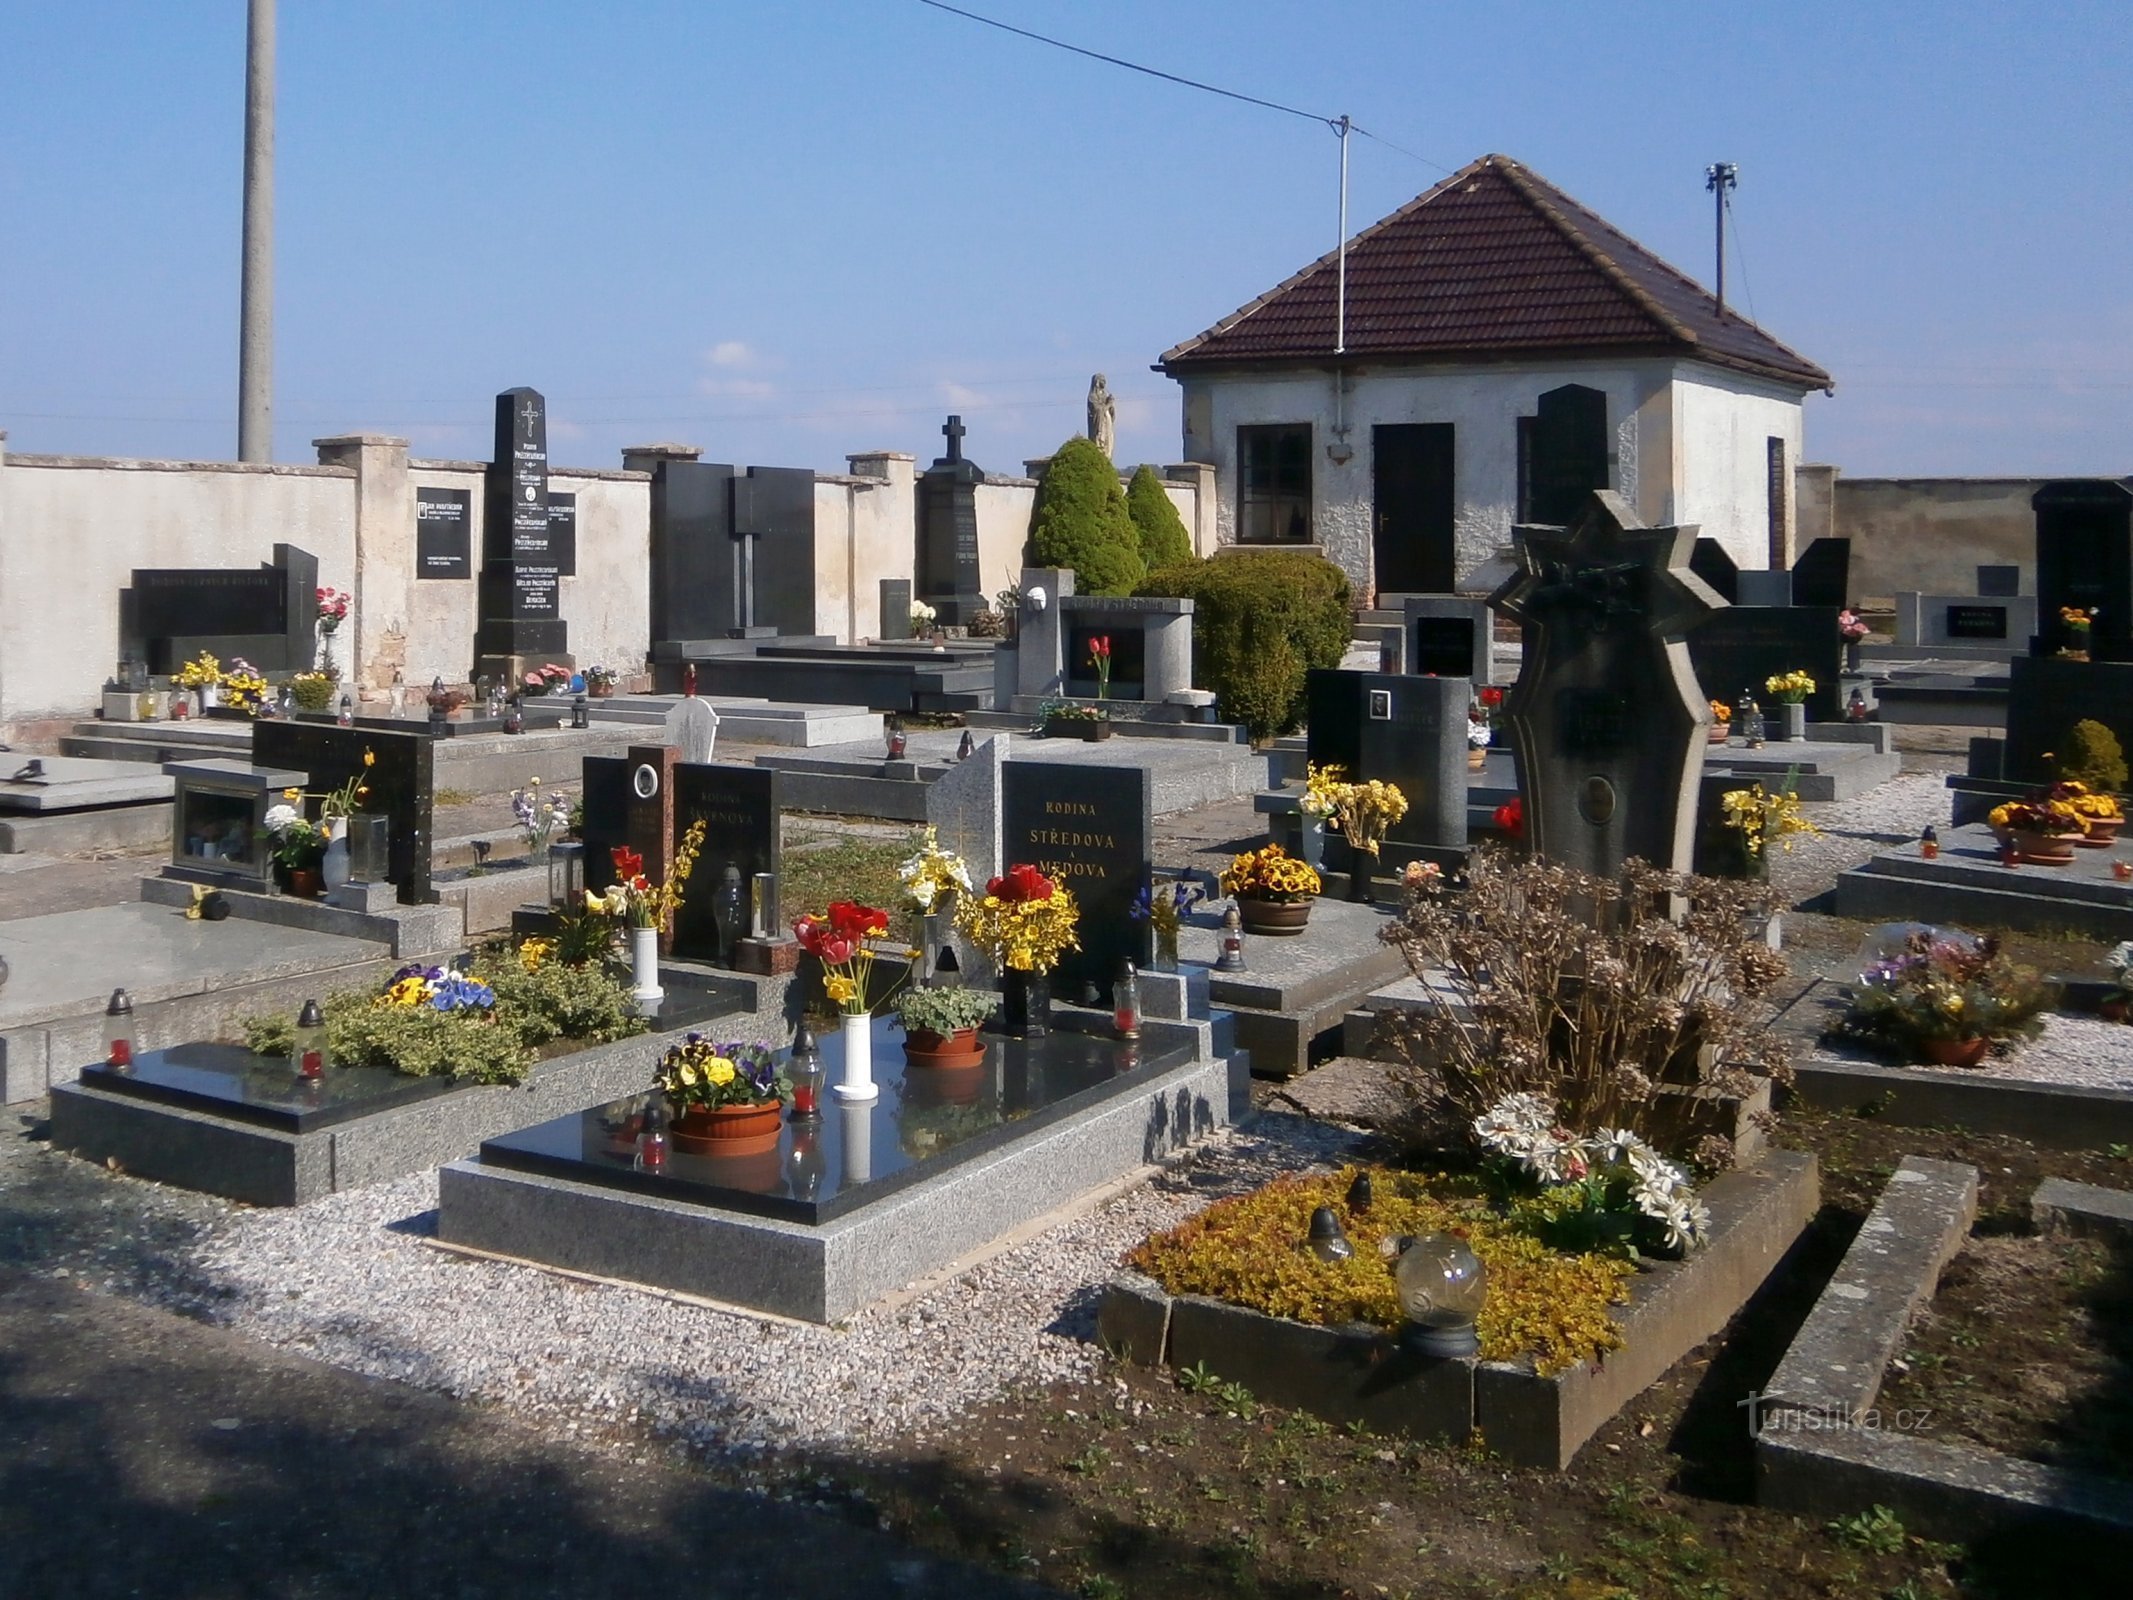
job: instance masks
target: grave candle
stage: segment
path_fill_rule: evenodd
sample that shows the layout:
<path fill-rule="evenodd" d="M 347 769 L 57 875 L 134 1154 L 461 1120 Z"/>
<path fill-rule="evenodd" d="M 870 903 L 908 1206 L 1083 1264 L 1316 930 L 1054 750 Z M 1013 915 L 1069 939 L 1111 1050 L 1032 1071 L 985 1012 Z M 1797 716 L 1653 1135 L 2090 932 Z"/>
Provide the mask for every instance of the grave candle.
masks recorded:
<path fill-rule="evenodd" d="M 646 1112 L 642 1129 L 639 1135 L 633 1164 L 636 1170 L 662 1175 L 667 1169 L 670 1141 L 667 1129 L 667 1114 L 664 1096 L 654 1094 Z"/>
<path fill-rule="evenodd" d="M 1122 963 L 1112 991 L 1115 1027 L 1119 1038 L 1127 1040 L 1137 1039 L 1140 1035 L 1141 1007 L 1136 968 L 1131 959 Z"/>
<path fill-rule="evenodd" d="M 1939 844 L 1936 827 L 1928 823 L 1923 830 L 1920 842 L 1920 855 L 1926 859 L 1936 859 L 1939 854 Z"/>
<path fill-rule="evenodd" d="M 133 1009 L 129 993 L 123 987 L 114 989 L 107 1006 L 104 1027 L 104 1038 L 107 1065 L 123 1070 L 130 1070 L 133 1064 Z"/>
<path fill-rule="evenodd" d="M 299 1079 L 312 1080 L 321 1078 L 328 1061 L 325 1022 L 317 999 L 306 999 L 295 1024 L 292 1047 L 292 1065 Z"/>

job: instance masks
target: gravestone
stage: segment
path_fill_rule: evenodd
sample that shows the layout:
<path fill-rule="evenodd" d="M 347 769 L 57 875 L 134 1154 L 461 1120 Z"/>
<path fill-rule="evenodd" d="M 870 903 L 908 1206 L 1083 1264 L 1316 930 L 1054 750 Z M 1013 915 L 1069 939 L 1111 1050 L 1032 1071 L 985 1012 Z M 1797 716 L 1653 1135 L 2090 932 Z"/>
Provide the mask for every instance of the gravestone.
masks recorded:
<path fill-rule="evenodd" d="M 578 836 L 585 846 L 585 882 L 588 890 L 602 891 L 614 882 L 611 851 L 630 842 L 631 772 L 635 763 L 623 756 L 586 756 L 581 763 L 581 801 L 584 813 Z"/>
<path fill-rule="evenodd" d="M 1026 599 L 1023 605 L 1015 651 L 1016 693 L 1023 696 L 1055 696 L 1065 692 L 1064 653 L 1066 640 L 1064 602 L 1074 595 L 1075 575 L 1071 569 L 1022 569 L 1017 584 Z M 1045 596 L 1041 609 L 1036 601 L 1039 590 Z"/>
<path fill-rule="evenodd" d="M 2021 568 L 2017 565 L 1993 564 L 1979 564 L 1976 569 L 1978 594 L 1982 597 L 2003 598 L 2021 594 Z"/>
<path fill-rule="evenodd" d="M 133 569 L 130 587 L 121 594 L 121 638 L 146 661 L 149 673 L 170 674 L 203 651 L 214 654 L 226 666 L 239 655 L 263 671 L 307 670 L 316 659 L 317 559 L 307 551 L 278 542 L 271 562 L 254 569 Z"/>
<path fill-rule="evenodd" d="M 550 491 L 549 503 L 548 555 L 559 577 L 576 577 L 576 552 L 577 534 L 576 497 L 574 493 Z"/>
<path fill-rule="evenodd" d="M 681 699 L 668 711 L 664 720 L 664 743 L 680 751 L 679 760 L 694 765 L 706 764 L 712 760 L 720 720 L 714 708 L 699 697 L 691 695 Z"/>
<path fill-rule="evenodd" d="M 1154 597 L 1107 597 L 1073 595 L 1060 599 L 1061 678 L 1066 695 L 1091 698 L 1098 693 L 1089 647 L 1096 638 L 1109 639 L 1112 662 L 1109 699 L 1162 703 L 1171 692 L 1191 688 L 1193 600 L 1182 598 Z M 1027 629 L 1023 648 L 1040 649 L 1044 629 Z"/>
<path fill-rule="evenodd" d="M 727 464 L 662 459 L 654 470 L 651 486 L 649 603 L 653 643 L 747 636 L 749 632 L 804 635 L 814 632 L 816 570 L 813 472 L 809 469 L 750 467 L 744 473 Z"/>
<path fill-rule="evenodd" d="M 963 857 L 975 893 L 982 894 L 986 883 L 1004 870 L 1001 849 L 1003 773 L 1011 750 L 1011 735 L 1003 731 L 976 744 L 970 756 L 948 767 L 925 791 L 926 821 L 935 827 L 940 847 Z M 965 938 L 955 936 L 958 960 L 966 974 L 981 978 L 985 969 L 982 959 Z"/>
<path fill-rule="evenodd" d="M 2006 741 L 2001 775 L 2014 782 L 2041 784 L 2055 781 L 2057 774 L 2052 756 L 2067 751 L 2075 723 L 2093 719 L 2112 731 L 2124 751 L 2133 756 L 2133 663 L 2065 660 L 2053 657 L 2016 656 L 2010 661 Z"/>
<path fill-rule="evenodd" d="M 1622 496 L 1601 490 L 1571 529 L 1514 528 L 1519 569 L 1490 599 L 1525 628 L 1525 659 L 1502 713 L 1517 760 L 1529 849 L 1553 862 L 1610 878 L 1630 856 L 1679 871 L 1690 867 L 1697 792 L 1710 716 L 1689 661 L 1685 633 L 1721 606 L 1720 598 L 1691 571 L 1694 527 L 1645 527 Z"/>
<path fill-rule="evenodd" d="M 1694 543 L 1690 566 L 1693 575 L 1730 604 L 1739 602 L 1738 567 L 1731 554 L 1719 540 L 1699 536 Z"/>
<path fill-rule="evenodd" d="M 316 795 L 338 789 L 359 774 L 370 789 L 356 809 L 389 818 L 389 875 L 401 904 L 435 904 L 430 865 L 435 740 L 425 733 L 389 732 L 374 725 L 346 728 L 330 723 L 274 719 L 255 722 L 252 729 L 252 762 L 255 767 L 301 770 L 309 773 L 308 793 Z M 367 769 L 362 760 L 367 750 L 375 758 Z"/>
<path fill-rule="evenodd" d="M 1824 536 L 1814 540 L 1793 565 L 1790 604 L 1804 606 L 1846 607 L 1849 603 L 1849 575 L 1852 541 L 1845 537 Z"/>
<path fill-rule="evenodd" d="M 1348 781 L 1378 780 L 1395 784 L 1409 803 L 1406 815 L 1390 829 L 1380 867 L 1393 867 L 1395 847 L 1433 851 L 1463 848 L 1467 842 L 1468 714 L 1473 688 L 1467 679 L 1316 669 L 1307 674 L 1307 750 L 1310 763 L 1339 765 Z"/>
<path fill-rule="evenodd" d="M 917 488 L 917 589 L 919 596 L 935 607 L 939 623 L 965 626 L 976 612 L 986 608 L 980 553 L 976 496 L 985 473 L 962 455 L 961 444 L 966 431 L 959 416 L 950 415 L 942 429 L 948 448 L 919 478 Z"/>
<path fill-rule="evenodd" d="M 756 873 L 781 874 L 780 809 L 777 772 L 750 766 L 677 764 L 673 770 L 672 837 L 677 843 L 695 821 L 706 823 L 705 837 L 674 925 L 671 952 L 679 958 L 715 960 L 720 948 L 716 895 L 727 867 L 735 868 L 745 895 Z M 826 907 L 808 907 L 819 915 Z"/>
<path fill-rule="evenodd" d="M 1027 863 L 1064 882 L 1080 904 L 1079 951 L 1067 953 L 1053 975 L 1054 997 L 1072 1002 L 1083 998 L 1088 984 L 1105 997 L 1124 959 L 1145 966 L 1149 957 L 1147 924 L 1130 918 L 1131 904 L 1151 873 L 1152 773 L 1140 766 L 1116 767 L 1022 760 L 1006 762 L 1002 780 L 1001 859 L 1006 866 Z"/>
<path fill-rule="evenodd" d="M 1735 703 L 1746 689 L 1767 708 L 1766 678 L 1794 670 L 1805 670 L 1817 686 L 1806 702 L 1809 722 L 1841 721 L 1842 641 L 1838 631 L 1836 607 L 1759 607 L 1742 605 L 1723 608 L 1691 627 L 1687 648 L 1693 668 L 1693 683 L 1701 683 L 1705 698 Z"/>
<path fill-rule="evenodd" d="M 2060 618 L 2061 608 L 2082 608 L 2094 616 L 2089 647 L 2098 657 L 2114 656 L 2133 639 L 2133 489 L 2127 482 L 2107 480 L 2066 480 L 2045 484 L 2034 493 L 2039 635 L 2047 652 L 2068 644 Z"/>
<path fill-rule="evenodd" d="M 486 476 L 483 562 L 479 581 L 475 671 L 516 683 L 526 671 L 552 661 L 569 666 L 566 623 L 560 617 L 560 572 L 552 549 L 545 402 L 539 392 L 520 386 L 496 396 L 494 451 Z"/>
<path fill-rule="evenodd" d="M 1894 595 L 1896 643 L 1924 648 L 1952 645 L 2001 648 L 2009 655 L 2026 650 L 2038 623 L 2035 597 L 2016 594 L 2001 597 L 1929 595 L 1903 591 Z"/>
<path fill-rule="evenodd" d="M 2008 610 L 2007 606 L 1980 604 L 1951 603 L 1944 607 L 1943 619 L 1945 636 L 1951 640 L 1974 641 L 2006 641 L 2010 635 Z"/>
<path fill-rule="evenodd" d="M 1406 670 L 1411 675 L 1470 678 L 1477 686 L 1493 683 L 1492 616 L 1485 602 L 1456 596 L 1409 596 L 1403 604 L 1406 629 Z"/>
<path fill-rule="evenodd" d="M 473 577 L 471 561 L 471 495 L 468 491 L 424 486 L 416 489 L 417 580 L 461 580 Z"/>
<path fill-rule="evenodd" d="M 880 610 L 877 638 L 885 642 L 907 640 L 913 637 L 913 622 L 910 612 L 913 596 L 912 580 L 897 578 L 883 578 L 879 582 Z"/>
<path fill-rule="evenodd" d="M 1737 604 L 1746 607 L 1790 607 L 1794 602 L 1793 574 L 1783 569 L 1762 570 L 1748 569 L 1739 571 L 1736 576 Z"/>

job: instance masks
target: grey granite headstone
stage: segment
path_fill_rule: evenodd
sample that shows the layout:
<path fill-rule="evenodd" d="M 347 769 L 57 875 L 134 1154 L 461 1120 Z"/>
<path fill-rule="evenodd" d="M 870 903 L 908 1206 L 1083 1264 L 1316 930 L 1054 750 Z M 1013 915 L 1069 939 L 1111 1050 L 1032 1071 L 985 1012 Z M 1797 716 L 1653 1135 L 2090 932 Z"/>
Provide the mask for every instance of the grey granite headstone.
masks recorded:
<path fill-rule="evenodd" d="M 678 702 L 665 716 L 663 742 L 679 750 L 681 763 L 701 765 L 712 761 L 719 721 L 717 713 L 707 702 L 698 697 L 688 696 Z"/>
<path fill-rule="evenodd" d="M 1490 601 L 1525 626 L 1525 657 L 1503 712 L 1518 765 L 1529 849 L 1551 861 L 1610 878 L 1630 856 L 1679 871 L 1690 867 L 1697 795 L 1710 713 L 1688 658 L 1686 631 L 1724 602 L 1690 570 L 1694 527 L 1647 528 L 1619 494 L 1597 490 L 1572 529 L 1515 528 L 1521 570 Z"/>
<path fill-rule="evenodd" d="M 880 613 L 877 637 L 884 641 L 909 639 L 914 635 L 910 613 L 913 591 L 911 579 L 885 578 L 879 582 Z"/>
<path fill-rule="evenodd" d="M 1017 693 L 1024 695 L 1056 695 L 1063 692 L 1066 624 L 1062 600 L 1074 594 L 1075 576 L 1071 569 L 1023 569 L 1018 584 L 1025 595 L 1017 640 Z M 1040 589 L 1045 597 L 1042 610 L 1037 608 L 1033 594 Z"/>
<path fill-rule="evenodd" d="M 1002 872 L 1001 843 L 1003 768 L 1010 754 L 1011 735 L 1003 731 L 978 743 L 970 757 L 949 767 L 938 780 L 925 787 L 926 820 L 935 827 L 940 846 L 963 857 L 975 891 L 982 895 L 986 881 Z M 953 940 L 966 980 L 981 982 L 986 971 L 986 960 L 960 934 Z"/>

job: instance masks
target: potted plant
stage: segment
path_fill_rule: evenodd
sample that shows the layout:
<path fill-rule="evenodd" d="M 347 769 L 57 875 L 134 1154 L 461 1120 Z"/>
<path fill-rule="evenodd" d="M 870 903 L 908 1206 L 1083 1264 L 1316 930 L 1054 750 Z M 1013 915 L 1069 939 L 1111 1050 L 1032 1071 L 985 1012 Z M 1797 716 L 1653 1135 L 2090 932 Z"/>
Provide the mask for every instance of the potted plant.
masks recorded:
<path fill-rule="evenodd" d="M 831 901 L 824 916 L 804 915 L 794 923 L 794 933 L 804 951 L 822 963 L 824 992 L 840 1017 L 844 1057 L 843 1075 L 833 1092 L 847 1102 L 868 1102 L 879 1096 L 871 1072 L 871 1022 L 874 1007 L 896 989 L 899 977 L 878 998 L 870 992 L 877 957 L 869 941 L 889 933 L 889 913 L 851 900 Z"/>
<path fill-rule="evenodd" d="M 617 684 L 619 675 L 613 670 L 599 665 L 595 665 L 585 670 L 584 677 L 587 694 L 592 698 L 604 698 L 611 697 Z"/>
<path fill-rule="evenodd" d="M 1796 669 L 1766 678 L 1765 690 L 1779 705 L 1781 713 L 1781 739 L 1787 742 L 1802 742 L 1805 738 L 1805 701 L 1817 688 L 1816 681 L 1803 670 Z"/>
<path fill-rule="evenodd" d="M 244 658 L 237 657 L 222 677 L 225 702 L 250 717 L 258 717 L 266 704 L 269 686 L 265 677 Z"/>
<path fill-rule="evenodd" d="M 1945 1066 L 1975 1066 L 1996 1043 L 2037 1031 L 2039 1014 L 2051 1004 L 2055 992 L 2033 972 L 2008 961 L 1992 938 L 1973 939 L 1965 935 L 1942 936 L 1923 931 L 1910 935 L 1897 955 L 1870 965 L 1852 991 L 1849 1008 L 1834 1032 L 1840 1036 L 1907 1059 Z"/>
<path fill-rule="evenodd" d="M 1258 935 L 1283 936 L 1301 933 L 1308 924 L 1312 901 L 1322 888 L 1319 874 L 1301 860 L 1289 856 L 1279 845 L 1270 844 L 1258 850 L 1237 855 L 1220 877 L 1221 889 L 1234 897 L 1245 931 Z"/>
<path fill-rule="evenodd" d="M 263 832 L 268 842 L 269 855 L 290 894 L 313 899 L 322 891 L 320 868 L 328 841 L 325 833 L 304 817 L 300 808 L 301 790 L 285 790 L 283 801 L 268 808 L 263 820 Z"/>
<path fill-rule="evenodd" d="M 1359 903 L 1369 901 L 1371 875 L 1390 827 L 1405 815 L 1409 805 L 1398 786 L 1379 780 L 1342 784 L 1335 790 L 1336 812 L 1334 822 L 1350 845 L 1349 899 Z"/>
<path fill-rule="evenodd" d="M 1503 690 L 1495 686 L 1484 686 L 1478 690 L 1469 707 L 1468 762 L 1470 770 L 1482 770 L 1486 764 L 1486 751 L 1493 741 L 1493 717 L 1503 702 Z"/>
<path fill-rule="evenodd" d="M 771 1047 L 759 1042 L 714 1042 L 693 1031 L 662 1053 L 655 1079 L 673 1114 L 672 1137 L 675 1147 L 687 1153 L 738 1156 L 759 1154 L 775 1148 L 780 1136 L 783 1101 L 792 1088 Z"/>
<path fill-rule="evenodd" d="M 334 681 L 323 671 L 311 670 L 294 674 L 290 680 L 291 696 L 297 708 L 304 712 L 321 713 L 329 710 L 333 702 Z"/>
<path fill-rule="evenodd" d="M 183 663 L 173 679 L 176 686 L 194 694 L 197 709 L 203 712 L 220 701 L 222 671 L 218 658 L 206 651 Z"/>
<path fill-rule="evenodd" d="M 548 663 L 536 669 L 523 673 L 521 680 L 521 694 L 526 697 L 543 696 L 562 692 L 567 685 L 572 674 L 569 669 L 555 663 Z"/>
<path fill-rule="evenodd" d="M 910 636 L 915 639 L 930 638 L 935 630 L 934 626 L 937 616 L 936 608 L 922 600 L 914 599 L 909 604 L 907 614 Z"/>
<path fill-rule="evenodd" d="M 988 881 L 984 895 L 970 897 L 958 912 L 957 928 L 992 958 L 1001 975 L 1004 996 L 1003 1026 L 1011 1036 L 1038 1037 L 1049 1031 L 1049 975 L 1067 951 L 1080 949 L 1076 928 L 1080 909 L 1070 889 L 1024 862 Z"/>
<path fill-rule="evenodd" d="M 905 1058 L 910 1066 L 937 1069 L 973 1068 L 982 1063 L 985 1047 L 976 1030 L 996 1011 L 997 997 L 987 992 L 961 988 L 925 987 L 907 989 L 896 1003 L 896 1016 L 906 1035 Z"/>
<path fill-rule="evenodd" d="M 2115 796 L 2093 790 L 2080 781 L 2068 779 L 2053 785 L 2050 792 L 2054 798 L 2063 799 L 2085 823 L 2086 831 L 2077 844 L 2090 848 L 2108 848 L 2114 843 L 2124 825 L 2124 812 Z"/>
<path fill-rule="evenodd" d="M 2088 832 L 2087 821 L 2069 797 L 2054 794 L 2050 789 L 1993 808 L 1988 815 L 1989 824 L 2022 862 L 2035 865 L 2063 866 L 2074 861 L 2076 847 Z"/>
<path fill-rule="evenodd" d="M 2057 652 L 2061 658 L 2080 661 L 2091 660 L 2090 645 L 2093 617 L 2088 609 L 2077 607 L 2060 607 L 2061 633 L 2066 642 Z"/>
<path fill-rule="evenodd" d="M 1727 703 L 1715 699 L 1708 702 L 1714 719 L 1708 731 L 1708 741 L 1714 745 L 1723 745 L 1729 737 L 1733 712 Z"/>
<path fill-rule="evenodd" d="M 1043 708 L 1041 719 L 1042 733 L 1048 737 L 1077 738 L 1089 743 L 1112 737 L 1112 728 L 1106 712 L 1097 706 L 1052 701 Z"/>

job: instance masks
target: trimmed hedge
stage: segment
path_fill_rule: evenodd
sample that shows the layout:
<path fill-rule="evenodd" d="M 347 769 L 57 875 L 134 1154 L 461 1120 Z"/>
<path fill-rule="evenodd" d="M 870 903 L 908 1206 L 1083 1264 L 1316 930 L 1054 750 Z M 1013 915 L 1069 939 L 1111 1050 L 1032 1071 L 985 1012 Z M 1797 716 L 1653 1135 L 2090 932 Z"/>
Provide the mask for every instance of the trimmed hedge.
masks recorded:
<path fill-rule="evenodd" d="M 1130 515 L 1113 465 L 1094 442 L 1078 435 L 1066 441 L 1048 463 L 1037 490 L 1028 543 L 1030 567 L 1071 568 L 1076 573 L 1078 593 L 1101 596 L 1131 596 L 1146 575 L 1139 534 Z"/>
<path fill-rule="evenodd" d="M 1143 561 L 1150 572 L 1193 559 L 1194 552 L 1180 514 L 1153 468 L 1145 463 L 1136 468 L 1126 489 L 1127 510 L 1136 528 Z"/>
<path fill-rule="evenodd" d="M 1231 549 L 1213 558 L 1176 563 L 1151 575 L 1138 591 L 1143 595 L 1191 598 L 1194 602 L 1194 683 L 1216 694 L 1223 717 L 1243 724 L 1254 741 L 1291 731 L 1303 723 L 1307 669 L 1338 667 L 1352 635 L 1349 583 L 1342 569 L 1322 557 L 1299 551 Z"/>

